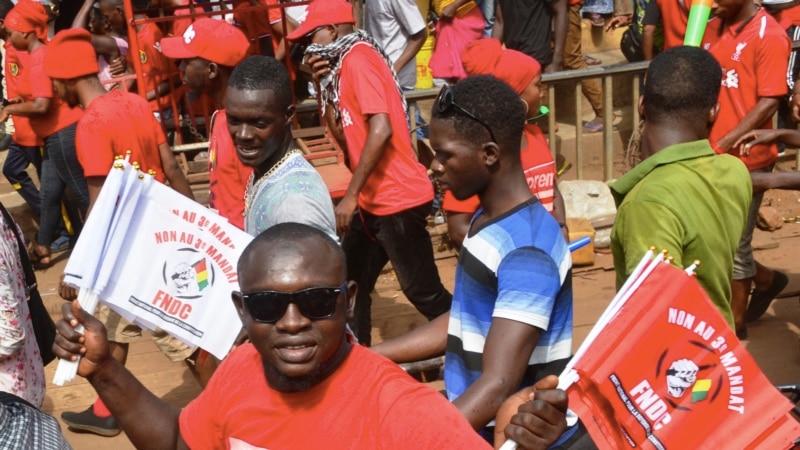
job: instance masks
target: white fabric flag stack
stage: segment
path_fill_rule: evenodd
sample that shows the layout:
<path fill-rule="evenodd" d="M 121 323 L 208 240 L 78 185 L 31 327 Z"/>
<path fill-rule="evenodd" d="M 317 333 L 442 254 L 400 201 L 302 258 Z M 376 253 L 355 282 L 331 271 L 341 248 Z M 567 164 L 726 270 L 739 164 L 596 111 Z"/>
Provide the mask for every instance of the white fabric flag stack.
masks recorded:
<path fill-rule="evenodd" d="M 190 345 L 201 347 L 221 359 L 226 356 L 241 328 L 241 323 L 231 300 L 231 292 L 239 289 L 236 268 L 239 256 L 252 237 L 230 224 L 221 216 L 154 180 L 152 176 L 140 172 L 125 161 L 117 161 L 109 175 L 65 270 L 65 282 L 81 289 L 81 306 L 90 311 L 95 310 L 90 298 L 95 295 L 126 319 L 148 329 L 160 328 Z M 56 381 L 68 381 L 72 377 L 58 375 L 64 361 L 59 361 Z"/>

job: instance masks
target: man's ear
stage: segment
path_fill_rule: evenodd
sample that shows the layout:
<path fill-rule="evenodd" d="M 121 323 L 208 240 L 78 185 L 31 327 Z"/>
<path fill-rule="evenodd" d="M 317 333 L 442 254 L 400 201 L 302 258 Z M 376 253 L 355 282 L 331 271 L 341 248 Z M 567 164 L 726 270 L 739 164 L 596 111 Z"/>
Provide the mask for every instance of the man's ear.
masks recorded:
<path fill-rule="evenodd" d="M 707 120 L 710 126 L 715 122 L 718 116 L 720 105 L 719 103 L 715 103 L 715 105 L 711 107 L 708 113 Z"/>
<path fill-rule="evenodd" d="M 219 74 L 219 67 L 217 63 L 211 62 L 210 62 L 207 67 L 208 73 L 208 78 L 211 80 L 215 79 Z"/>
<path fill-rule="evenodd" d="M 637 107 L 640 118 L 644 119 L 645 118 L 644 109 L 644 96 L 640 95 L 638 100 L 638 104 Z"/>
<path fill-rule="evenodd" d="M 287 121 L 287 126 L 290 126 L 294 119 L 295 115 L 296 109 L 294 105 L 289 105 L 287 108 L 285 113 Z"/>
<path fill-rule="evenodd" d="M 346 309 L 345 311 L 347 320 L 350 321 L 354 318 L 354 310 L 358 287 L 355 281 L 347 281 L 347 296 L 345 305 Z"/>
<path fill-rule="evenodd" d="M 500 155 L 500 150 L 498 144 L 494 142 L 488 142 L 482 145 L 481 150 L 485 165 L 489 168 L 498 162 Z"/>
<path fill-rule="evenodd" d="M 231 297 L 240 319 L 244 326 L 245 320 L 244 314 L 245 316 L 242 294 L 240 291 L 234 291 L 231 293 Z"/>

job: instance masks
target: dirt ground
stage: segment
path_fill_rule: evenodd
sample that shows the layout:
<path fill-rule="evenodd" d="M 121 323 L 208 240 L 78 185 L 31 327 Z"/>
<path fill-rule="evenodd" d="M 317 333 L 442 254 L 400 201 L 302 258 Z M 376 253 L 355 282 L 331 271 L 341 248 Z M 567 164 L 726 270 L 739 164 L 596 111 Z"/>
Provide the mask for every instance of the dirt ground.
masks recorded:
<path fill-rule="evenodd" d="M 800 383 L 800 303 L 800 267 L 797 263 L 796 249 L 800 246 L 800 226 L 792 221 L 773 233 L 757 230 L 755 240 L 757 260 L 769 266 L 784 271 L 791 280 L 781 299 L 777 300 L 761 320 L 749 326 L 750 339 L 745 344 L 769 379 L 775 384 Z M 182 407 L 199 393 L 200 388 L 183 365 L 169 362 L 146 337 L 132 344 L 127 367 L 155 394 L 176 407 Z M 595 265 L 574 270 L 574 348 L 580 344 L 614 295 L 613 265 L 609 254 L 597 254 Z M 423 318 L 404 297 L 391 270 L 387 270 L 381 275 L 373 296 L 373 340 L 377 342 L 402 334 L 424 322 Z M 78 379 L 62 387 L 49 385 L 43 410 L 58 418 L 64 410 L 79 411 L 88 407 L 96 396 L 86 380 Z M 63 270 L 68 254 L 62 253 L 51 268 L 37 272 L 40 290 L 51 313 L 58 319 L 62 302 L 55 291 L 58 279 Z M 72 432 L 62 425 L 66 436 L 75 449 L 126 449 L 133 448 L 124 434 L 111 438 Z M 34 224 L 27 207 L 3 178 L 0 182 L 0 199 L 22 224 L 28 237 L 33 236 Z M 792 191 L 769 191 L 766 196 L 767 201 L 779 209 L 785 218 L 800 217 L 800 193 Z M 439 269 L 445 286 L 452 290 L 456 261 L 452 252 L 445 250 L 435 239 Z M 55 361 L 46 368 L 47 380 L 52 380 L 56 365 Z M 6 156 L 3 151 L 0 155 L 0 165 Z M 788 162 L 785 169 L 791 169 L 794 162 Z"/>

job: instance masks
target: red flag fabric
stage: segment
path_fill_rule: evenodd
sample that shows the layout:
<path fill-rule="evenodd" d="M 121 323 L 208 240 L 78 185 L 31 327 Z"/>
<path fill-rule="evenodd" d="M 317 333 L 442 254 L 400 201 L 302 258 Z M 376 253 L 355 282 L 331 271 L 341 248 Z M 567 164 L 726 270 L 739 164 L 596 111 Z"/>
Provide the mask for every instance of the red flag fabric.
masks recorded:
<path fill-rule="evenodd" d="M 568 389 L 570 407 L 581 418 L 600 449 L 644 448 L 665 449 L 789 449 L 800 435 L 800 425 L 789 413 L 793 405 L 770 383 L 693 277 L 668 264 L 659 264 L 606 327 L 575 366 L 579 380 Z"/>

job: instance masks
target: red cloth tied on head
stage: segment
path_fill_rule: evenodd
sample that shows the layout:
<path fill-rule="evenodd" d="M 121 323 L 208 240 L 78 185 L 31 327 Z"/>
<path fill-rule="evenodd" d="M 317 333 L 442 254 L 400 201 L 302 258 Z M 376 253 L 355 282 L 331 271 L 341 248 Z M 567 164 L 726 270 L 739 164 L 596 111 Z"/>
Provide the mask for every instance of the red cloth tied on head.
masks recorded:
<path fill-rule="evenodd" d="M 87 75 L 97 74 L 99 70 L 96 54 L 91 42 L 91 34 L 86 30 L 79 27 L 60 31 L 47 46 L 47 50 L 45 54 L 43 67 L 45 74 L 50 78 L 63 80 L 77 78 Z"/>
<path fill-rule="evenodd" d="M 37 1 L 31 0 L 20 0 L 9 12 L 4 21 L 4 26 L 12 30 L 24 33 L 29 32 L 34 32 L 39 40 L 46 42 L 48 35 L 48 29 L 47 24 L 49 17 L 43 5 Z"/>
<path fill-rule="evenodd" d="M 503 48 L 499 40 L 488 38 L 483 38 L 469 44 L 462 54 L 462 63 L 467 75 L 492 75 L 508 84 L 519 94 L 525 91 L 535 77 L 541 73 L 541 64 L 533 58 L 521 52 Z"/>

